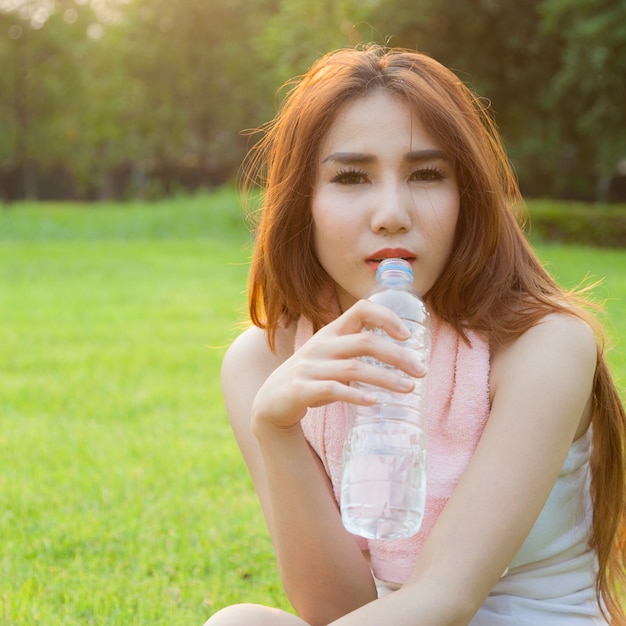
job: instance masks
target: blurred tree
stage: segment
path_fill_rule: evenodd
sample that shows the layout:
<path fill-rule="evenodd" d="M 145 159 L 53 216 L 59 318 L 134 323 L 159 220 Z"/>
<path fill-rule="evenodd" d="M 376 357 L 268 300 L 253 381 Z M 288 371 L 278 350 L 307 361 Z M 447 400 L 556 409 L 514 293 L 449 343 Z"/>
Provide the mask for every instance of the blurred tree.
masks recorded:
<path fill-rule="evenodd" d="M 69 48 L 61 24 L 53 23 L 44 29 L 22 14 L 14 13 L 6 14 L 0 13 L 0 27 L 4 31 L 0 42 L 1 88 L 3 96 L 0 103 L 0 166 L 5 174 L 4 195 L 10 198 L 19 185 L 27 198 L 36 198 L 38 194 L 38 169 L 52 165 L 58 153 L 58 146 L 56 133 L 62 118 L 64 94 L 74 86 L 76 74 L 67 62 Z"/>
<path fill-rule="evenodd" d="M 251 140 L 240 131 L 258 127 L 274 115 L 276 90 L 285 80 L 306 70 L 313 60 L 329 49 L 371 41 L 420 49 L 441 60 L 481 94 L 488 96 L 526 194 L 582 197 L 594 193 L 596 181 L 599 195 L 606 195 L 607 182 L 617 159 L 625 157 L 626 45 L 626 3 L 609 0 L 520 0 L 511 3 L 481 0 L 187 0 L 0 0 L 0 171 L 5 195 L 36 195 L 38 180 L 53 188 L 66 175 L 84 197 L 106 197 L 138 192 L 154 194 L 221 183 L 233 177 Z"/>
<path fill-rule="evenodd" d="M 101 99 L 89 97 L 85 89 L 97 83 L 98 77 L 89 71 L 93 66 L 95 43 L 103 31 L 92 29 L 100 24 L 90 5 L 72 0 L 59 0 L 45 3 L 30 1 L 15 2 L 10 12 L 0 11 L 0 63 L 4 70 L 0 76 L 0 169 L 3 179 L 4 197 L 9 200 L 22 193 L 28 198 L 37 198 L 42 180 L 47 181 L 47 187 L 57 187 L 56 192 L 66 194 L 72 190 L 58 188 L 63 175 L 84 172 L 93 152 L 92 129 L 93 111 L 103 104 Z"/>
<path fill-rule="evenodd" d="M 141 146 L 137 136 L 137 118 L 141 113 L 143 104 L 140 87 L 131 79 L 126 62 L 126 29 L 122 23 L 102 29 L 96 28 L 96 37 L 88 37 L 80 65 L 80 78 L 81 88 L 73 108 L 73 115 L 67 121 L 65 132 L 73 156 L 67 163 L 79 195 L 101 199 L 106 199 L 127 195 L 132 164 L 142 156 Z M 87 32 L 94 32 L 94 28 L 100 26 L 100 22 L 92 22 L 87 28 Z M 123 170 L 126 177 L 117 176 Z"/>
<path fill-rule="evenodd" d="M 603 201 L 607 199 L 611 178 L 620 159 L 626 159 L 626 3 L 612 0 L 544 0 L 540 6 L 542 36 L 549 40 L 558 40 L 562 43 L 558 67 L 548 93 L 548 106 L 565 119 L 571 130 L 577 150 L 576 157 L 582 161 L 586 157 L 597 180 L 596 198 Z"/>
<path fill-rule="evenodd" d="M 272 2 L 264 0 L 251 4 L 245 0 L 180 0 L 175 3 L 165 0 L 137 0 L 129 9 L 129 40 L 127 64 L 142 93 L 143 108 L 137 120 L 137 131 L 141 139 L 147 168 L 159 172 L 166 192 L 172 191 L 176 179 L 186 174 L 200 176 L 197 184 L 216 184 L 229 178 L 236 169 L 245 148 L 245 140 L 238 132 L 258 119 L 259 102 L 267 100 L 267 90 L 263 82 L 264 69 L 259 67 L 256 52 L 251 43 L 253 33 L 259 29 L 264 11 L 268 11 Z"/>
<path fill-rule="evenodd" d="M 26 121 L 21 118 L 21 102 L 24 98 L 24 73 L 20 68 L 21 62 L 14 41 L 22 36 L 24 30 L 22 23 L 15 15 L 0 12 L 0 66 L 4 69 L 0 74 L 0 92 L 2 96 L 0 100 L 0 170 L 2 186 L 2 196 L 7 202 L 13 199 L 19 194 L 17 180 L 19 173 L 19 162 L 25 160 L 25 151 L 24 138 L 21 139 L 22 145 L 18 147 L 18 139 L 19 129 L 27 125 Z M 20 157 L 20 151 L 24 156 Z"/>

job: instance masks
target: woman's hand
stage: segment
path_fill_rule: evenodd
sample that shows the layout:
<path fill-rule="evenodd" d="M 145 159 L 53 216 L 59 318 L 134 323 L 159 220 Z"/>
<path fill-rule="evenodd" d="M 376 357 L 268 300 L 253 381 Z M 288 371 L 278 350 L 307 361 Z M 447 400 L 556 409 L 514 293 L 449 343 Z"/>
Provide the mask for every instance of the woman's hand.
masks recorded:
<path fill-rule="evenodd" d="M 316 407 L 340 401 L 363 405 L 375 404 L 376 399 L 373 395 L 349 384 L 356 381 L 374 385 L 398 392 L 410 392 L 414 385 L 413 377 L 423 377 L 426 372 L 425 366 L 415 358 L 414 353 L 372 332 L 360 332 L 367 328 L 380 328 L 394 339 L 401 341 L 409 338 L 409 331 L 397 315 L 385 307 L 361 299 L 338 318 L 320 330 L 269 376 L 256 395 L 252 409 L 253 429 L 257 431 L 268 426 L 273 429 L 288 430 L 298 424 L 309 407 Z M 364 356 L 371 357 L 395 367 L 410 376 L 357 359 Z"/>

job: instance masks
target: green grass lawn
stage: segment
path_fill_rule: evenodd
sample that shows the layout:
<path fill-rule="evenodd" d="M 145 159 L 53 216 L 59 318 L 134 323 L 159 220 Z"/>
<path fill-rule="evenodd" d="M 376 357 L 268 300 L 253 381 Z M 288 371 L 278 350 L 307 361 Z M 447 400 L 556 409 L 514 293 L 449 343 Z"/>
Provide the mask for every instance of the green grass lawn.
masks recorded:
<path fill-rule="evenodd" d="M 140 206 L 22 206 L 0 212 L 0 625 L 201 625 L 216 608 L 238 601 L 266 602 L 287 608 L 255 496 L 228 427 L 219 389 L 219 366 L 225 349 L 245 317 L 245 285 L 249 247 L 234 194 L 224 191 L 215 195 Z M 626 252 L 541 245 L 538 252 L 564 284 L 572 287 L 588 274 L 607 279 L 596 295 L 607 300 L 610 331 L 615 341 L 625 336 Z M 618 377 L 626 381 L 626 364 L 620 346 L 610 354 Z"/>
<path fill-rule="evenodd" d="M 245 469 L 231 437 L 222 405 L 218 376 L 222 355 L 244 315 L 247 241 L 243 228 L 229 226 L 229 215 L 241 222 L 233 195 L 226 195 L 129 210 L 113 209 L 22 208 L 0 214 L 0 493 L 0 624 L 120 624 L 202 625 L 215 607 L 245 596 L 282 602 L 267 540 Z"/>

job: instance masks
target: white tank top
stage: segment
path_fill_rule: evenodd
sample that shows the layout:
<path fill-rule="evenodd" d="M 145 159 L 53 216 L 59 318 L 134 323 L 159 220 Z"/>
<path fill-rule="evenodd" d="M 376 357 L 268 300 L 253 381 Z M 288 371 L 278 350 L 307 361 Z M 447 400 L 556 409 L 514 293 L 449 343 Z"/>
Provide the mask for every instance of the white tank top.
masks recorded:
<path fill-rule="evenodd" d="M 590 458 L 592 437 L 590 428 L 584 435 L 572 444 L 558 478 L 545 505 L 527 538 L 511 563 L 507 572 L 498 582 L 469 626 L 582 626 L 608 624 L 601 616 L 595 593 L 597 566 L 596 552 L 589 547 L 592 522 L 592 506 L 590 492 Z"/>

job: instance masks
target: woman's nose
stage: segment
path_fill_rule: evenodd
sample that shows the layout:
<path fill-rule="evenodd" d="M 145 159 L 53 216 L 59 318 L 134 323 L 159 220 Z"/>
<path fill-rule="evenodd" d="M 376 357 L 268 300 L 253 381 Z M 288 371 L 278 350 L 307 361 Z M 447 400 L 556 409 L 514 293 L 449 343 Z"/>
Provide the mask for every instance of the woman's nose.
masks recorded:
<path fill-rule="evenodd" d="M 407 231 L 411 225 L 411 215 L 412 197 L 409 191 L 401 184 L 389 184 L 381 187 L 380 192 L 374 200 L 375 204 L 372 208 L 371 228 L 375 232 L 385 231 L 391 233 Z"/>

